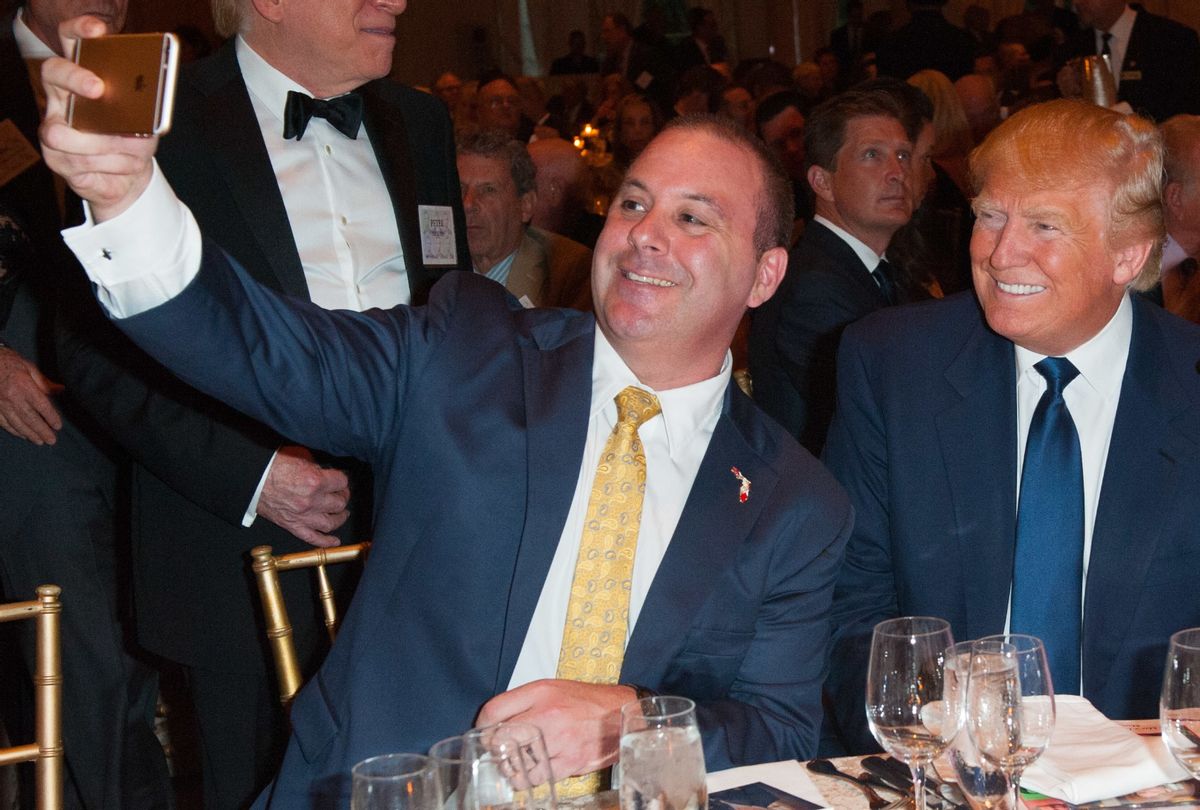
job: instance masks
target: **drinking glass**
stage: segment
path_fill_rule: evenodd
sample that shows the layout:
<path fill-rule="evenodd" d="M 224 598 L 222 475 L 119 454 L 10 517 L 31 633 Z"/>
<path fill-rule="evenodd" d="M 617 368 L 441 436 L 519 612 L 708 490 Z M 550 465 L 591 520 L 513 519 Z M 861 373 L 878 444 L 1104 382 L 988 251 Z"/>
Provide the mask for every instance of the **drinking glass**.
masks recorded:
<path fill-rule="evenodd" d="M 430 758 L 419 754 L 398 753 L 371 757 L 355 765 L 352 770 L 352 810 L 440 810 L 442 802 L 435 766 Z"/>
<path fill-rule="evenodd" d="M 1200 627 L 1180 631 L 1171 636 L 1164 675 L 1160 703 L 1160 719 L 1162 739 L 1179 763 L 1195 778 L 1200 778 Z"/>
<path fill-rule="evenodd" d="M 683 697 L 655 696 L 625 704 L 621 710 L 621 733 L 619 753 L 620 782 L 619 794 L 621 810 L 703 810 L 707 805 L 706 775 L 703 752 L 693 701 Z"/>
<path fill-rule="evenodd" d="M 430 748 L 429 755 L 434 764 L 443 801 L 443 810 L 458 810 L 460 797 L 458 788 L 462 764 L 464 742 L 463 735 L 456 735 L 444 739 L 436 743 Z"/>
<path fill-rule="evenodd" d="M 964 641 L 952 646 L 946 656 L 944 695 L 948 711 L 954 711 L 958 715 L 955 724 L 958 729 L 946 753 L 960 790 L 973 810 L 1017 810 L 1010 806 L 1011 793 L 1005 773 L 983 760 L 971 739 L 965 719 L 971 697 L 968 690 L 971 669 L 973 641 Z"/>
<path fill-rule="evenodd" d="M 948 709 L 944 699 L 944 672 L 945 656 L 954 643 L 948 621 L 931 617 L 903 617 L 882 622 L 875 626 L 872 639 L 866 691 L 866 712 L 872 735 L 889 754 L 908 765 L 913 777 L 915 810 L 925 810 L 926 802 L 925 780 L 926 770 L 955 736 L 958 713 Z"/>
<path fill-rule="evenodd" d="M 1022 772 L 1042 754 L 1049 742 L 1055 721 L 1055 709 L 1052 684 L 1044 647 L 1041 641 L 1034 636 L 1010 634 L 983 638 L 974 643 L 969 674 L 966 722 L 972 741 L 985 762 L 1004 772 L 1010 782 L 1012 807 L 1019 808 L 1019 784 Z"/>
<path fill-rule="evenodd" d="M 532 724 L 503 722 L 469 731 L 462 735 L 461 758 L 457 787 L 459 798 L 455 806 L 459 810 L 552 810 L 557 804 L 553 776 L 544 738 L 540 729 Z"/>

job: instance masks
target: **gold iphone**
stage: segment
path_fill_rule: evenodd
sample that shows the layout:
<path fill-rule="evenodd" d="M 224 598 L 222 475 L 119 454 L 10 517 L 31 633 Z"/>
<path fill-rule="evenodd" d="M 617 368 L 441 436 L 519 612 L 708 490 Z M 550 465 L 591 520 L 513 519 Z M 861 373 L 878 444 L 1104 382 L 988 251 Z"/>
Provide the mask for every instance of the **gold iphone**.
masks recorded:
<path fill-rule="evenodd" d="M 177 37 L 168 33 L 123 34 L 78 40 L 73 56 L 75 62 L 96 74 L 105 82 L 105 92 L 98 100 L 71 95 L 68 108 L 68 123 L 79 130 L 99 133 L 146 136 L 163 134 L 171 128 L 179 50 Z"/>

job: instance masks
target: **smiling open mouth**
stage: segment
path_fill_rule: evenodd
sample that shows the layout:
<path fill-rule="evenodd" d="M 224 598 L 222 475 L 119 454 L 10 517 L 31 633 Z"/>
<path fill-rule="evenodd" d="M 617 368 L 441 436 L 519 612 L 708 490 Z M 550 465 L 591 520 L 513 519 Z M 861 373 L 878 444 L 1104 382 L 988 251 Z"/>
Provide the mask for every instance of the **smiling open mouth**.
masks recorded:
<path fill-rule="evenodd" d="M 675 287 L 675 283 L 667 280 L 648 277 L 640 275 L 631 271 L 623 271 L 624 277 L 634 282 L 648 284 L 660 287 Z"/>
<path fill-rule="evenodd" d="M 1024 284 L 1012 284 L 996 281 L 996 283 L 1002 292 L 1014 295 L 1030 295 L 1044 291 L 1045 287 L 1040 285 Z"/>

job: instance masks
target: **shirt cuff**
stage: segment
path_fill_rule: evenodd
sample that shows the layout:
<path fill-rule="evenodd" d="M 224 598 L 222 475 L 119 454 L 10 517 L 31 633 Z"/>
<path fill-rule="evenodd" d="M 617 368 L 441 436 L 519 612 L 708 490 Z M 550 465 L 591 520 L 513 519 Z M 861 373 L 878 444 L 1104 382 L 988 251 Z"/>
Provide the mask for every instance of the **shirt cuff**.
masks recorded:
<path fill-rule="evenodd" d="M 248 507 L 243 517 L 242 524 L 243 527 L 250 527 L 254 522 L 257 516 L 257 508 L 268 476 L 274 461 L 278 453 L 278 449 L 272 456 L 262 475 Z"/>
<path fill-rule="evenodd" d="M 145 190 L 129 208 L 113 219 L 96 224 L 85 201 L 85 223 L 62 231 L 63 238 L 98 288 L 97 296 L 112 317 L 127 318 L 161 305 L 183 291 L 199 271 L 203 241 L 192 213 L 175 195 L 155 160 L 151 181 Z"/>

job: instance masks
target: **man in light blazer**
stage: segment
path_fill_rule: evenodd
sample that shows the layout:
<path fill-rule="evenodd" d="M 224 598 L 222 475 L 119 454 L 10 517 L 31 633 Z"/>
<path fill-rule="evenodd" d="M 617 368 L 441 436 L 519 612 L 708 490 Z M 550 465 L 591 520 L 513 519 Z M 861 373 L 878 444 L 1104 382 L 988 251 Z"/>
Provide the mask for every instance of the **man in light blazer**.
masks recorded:
<path fill-rule="evenodd" d="M 845 331 L 838 361 L 838 407 L 824 455 L 828 467 L 850 492 L 858 516 L 834 602 L 835 637 L 828 688 L 841 741 L 852 752 L 872 749 L 861 703 L 872 625 L 898 615 L 932 615 L 947 618 L 958 641 L 1011 630 L 1045 637 L 1052 664 L 1072 676 L 1054 678 L 1056 692 L 1082 694 L 1111 719 L 1155 717 L 1167 641 L 1173 631 L 1200 623 L 1200 606 L 1188 577 L 1200 560 L 1199 511 L 1192 494 L 1200 489 L 1200 329 L 1129 293 L 1155 283 L 1163 229 L 1161 205 L 1162 145 L 1151 123 L 1080 102 L 1060 100 L 1030 107 L 999 126 L 972 157 L 977 220 L 971 244 L 975 293 L 876 313 Z M 1059 428 L 1075 451 L 1052 455 L 1042 432 L 1054 410 Z M 1024 610 L 1031 602 L 1062 615 L 1044 627 Z M 1068 367 L 1079 373 L 1048 383 L 1042 375 Z M 1060 477 L 1054 485 L 1037 472 L 1052 466 Z"/>
<path fill-rule="evenodd" d="M 77 255 L 96 257 L 99 246 L 166 283 L 149 310 L 107 285 L 99 295 L 124 327 L 168 365 L 247 411 L 270 417 L 282 431 L 327 449 L 370 459 L 380 482 L 374 551 L 334 649 L 292 707 L 293 739 L 275 787 L 259 800 L 279 807 L 346 806 L 350 766 L 365 756 L 389 750 L 419 750 L 473 722 L 527 721 L 543 728 L 557 777 L 588 773 L 616 761 L 619 707 L 647 689 L 695 698 L 709 768 L 809 755 L 814 751 L 830 589 L 852 514 L 832 479 L 732 385 L 729 344 L 746 307 L 761 304 L 783 277 L 791 215 L 787 182 L 759 141 L 719 118 L 679 119 L 646 149 L 625 180 L 599 242 L 593 270 L 597 317 L 567 310 L 523 309 L 496 285 L 473 275 L 454 274 L 437 285 L 428 306 L 362 314 L 330 313 L 282 300 L 246 279 L 211 243 L 204 243 L 149 162 L 153 144 L 85 137 L 64 127 L 60 112 L 43 131 L 52 162 L 92 204 L 97 225 L 68 237 Z M 645 453 L 646 482 L 617 683 L 556 677 L 570 587 L 601 442 L 617 424 L 615 402 L 633 388 L 656 393 L 658 406 L 637 431 Z M 129 252 L 149 215 L 165 229 L 190 232 L 181 262 L 145 262 Z M 262 344 L 265 352 L 192 352 L 168 335 L 182 315 L 193 328 L 190 347 Z M 50 73 L 57 106 L 66 87 L 86 92 L 86 72 L 60 61 Z M 87 168 L 113 149 L 133 152 L 124 172 L 99 178 Z M 257 364 L 269 357 L 286 358 L 291 374 Z M 726 183 L 731 170 L 747 182 Z"/>
<path fill-rule="evenodd" d="M 315 0 L 268 8 L 242 0 L 220 3 L 230 41 L 214 55 L 181 71 L 172 131 L 163 139 L 158 164 L 203 228 L 259 282 L 289 296 L 334 308 L 362 308 L 423 301 L 437 276 L 469 266 L 449 118 L 437 99 L 386 80 L 401 2 L 374 1 L 350 8 Z M 234 808 L 248 803 L 277 768 L 287 727 L 280 711 L 248 563 L 248 549 L 266 543 L 282 554 L 340 540 L 358 541 L 370 535 L 371 482 L 362 465 L 313 454 L 286 436 L 185 385 L 110 328 L 73 331 L 62 339 L 64 383 L 135 459 L 133 491 L 133 571 L 138 642 L 153 653 L 183 666 L 198 716 L 207 807 Z M 305 106 L 287 100 L 300 94 L 360 102 L 363 121 L 347 135 L 318 113 L 298 128 L 289 113 Z M 304 658 L 318 654 L 323 630 L 317 617 L 302 610 L 293 617 Z M 306 577 L 283 583 L 300 603 L 311 603 Z"/>

